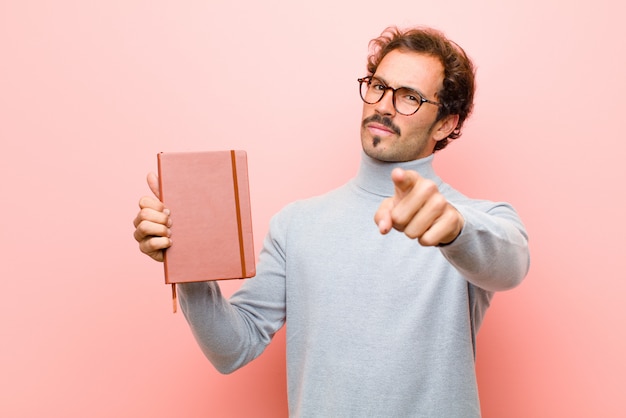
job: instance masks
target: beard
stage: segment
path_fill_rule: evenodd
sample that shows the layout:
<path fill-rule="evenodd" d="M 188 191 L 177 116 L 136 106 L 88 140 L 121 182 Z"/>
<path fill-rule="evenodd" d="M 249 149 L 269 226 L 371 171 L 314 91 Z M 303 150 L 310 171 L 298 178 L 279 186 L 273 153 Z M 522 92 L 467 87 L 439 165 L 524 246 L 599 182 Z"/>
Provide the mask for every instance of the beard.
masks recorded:
<path fill-rule="evenodd" d="M 427 148 L 431 142 L 432 134 L 435 127 L 435 122 L 423 131 L 415 133 L 410 137 L 402 138 L 401 133 L 401 129 L 389 118 L 375 114 L 366 118 L 362 121 L 361 132 L 361 140 L 364 153 L 374 159 L 385 162 L 402 162 L 415 160 L 426 156 L 432 154 L 433 149 L 428 152 Z M 372 122 L 376 122 L 388 128 L 398 136 L 394 138 L 384 138 L 378 135 L 372 135 L 367 131 L 366 125 Z"/>

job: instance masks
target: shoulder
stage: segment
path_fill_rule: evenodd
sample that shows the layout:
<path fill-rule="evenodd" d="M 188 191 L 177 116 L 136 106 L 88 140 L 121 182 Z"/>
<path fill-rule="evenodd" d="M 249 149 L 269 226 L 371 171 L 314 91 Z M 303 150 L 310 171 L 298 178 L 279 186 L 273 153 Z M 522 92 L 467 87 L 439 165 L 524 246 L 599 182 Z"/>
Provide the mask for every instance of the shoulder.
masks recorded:
<path fill-rule="evenodd" d="M 503 210 L 509 210 L 514 211 L 513 207 L 508 203 L 504 202 L 478 198 L 473 198 L 466 195 L 457 190 L 445 182 L 441 182 L 439 185 L 440 192 L 445 196 L 448 201 L 454 205 L 458 205 L 472 208 L 485 213 L 496 212 Z"/>

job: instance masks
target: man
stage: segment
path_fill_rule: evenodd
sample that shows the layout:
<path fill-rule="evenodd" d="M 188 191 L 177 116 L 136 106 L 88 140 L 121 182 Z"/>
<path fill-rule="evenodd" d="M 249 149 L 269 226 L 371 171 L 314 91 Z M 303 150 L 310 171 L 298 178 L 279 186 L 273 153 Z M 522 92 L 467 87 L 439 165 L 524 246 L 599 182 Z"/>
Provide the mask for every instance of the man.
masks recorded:
<path fill-rule="evenodd" d="M 508 204 L 468 199 L 437 177 L 432 166 L 433 154 L 459 136 L 463 122 L 471 111 L 474 92 L 474 67 L 462 49 L 432 29 L 398 30 L 392 27 L 372 42 L 367 77 L 359 79 L 361 97 L 364 101 L 361 135 L 363 152 L 359 173 L 347 184 L 324 195 L 290 204 L 273 218 L 259 258 L 256 277 L 246 282 L 230 300 L 224 299 L 216 282 L 179 284 L 180 304 L 200 347 L 217 369 L 224 373 L 232 372 L 260 355 L 275 333 L 286 323 L 288 386 L 290 415 L 301 417 L 479 417 L 480 411 L 475 374 L 475 336 L 494 292 L 515 287 L 526 275 L 529 263 L 526 232 L 519 218 Z M 160 261 L 169 245 L 170 214 L 158 199 L 143 197 L 135 224 L 141 251 Z M 148 183 L 158 197 L 156 177 L 151 175 Z"/>

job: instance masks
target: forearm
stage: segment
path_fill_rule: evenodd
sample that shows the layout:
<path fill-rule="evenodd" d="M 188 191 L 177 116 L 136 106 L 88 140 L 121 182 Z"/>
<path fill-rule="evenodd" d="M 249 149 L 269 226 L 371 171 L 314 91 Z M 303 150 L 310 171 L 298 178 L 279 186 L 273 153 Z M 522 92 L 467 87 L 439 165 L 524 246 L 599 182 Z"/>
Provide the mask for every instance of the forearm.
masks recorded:
<path fill-rule="evenodd" d="M 271 335 L 265 335 L 257 329 L 245 313 L 223 297 L 217 282 L 203 282 L 199 283 L 187 283 L 178 285 L 181 308 L 196 340 L 205 355 L 209 359 L 216 369 L 222 373 L 230 373 L 243 366 L 258 356 L 264 349 L 271 339 Z"/>
<path fill-rule="evenodd" d="M 285 320 L 285 265 L 284 252 L 277 236 L 285 235 L 274 231 L 275 235 L 270 234 L 266 237 L 263 249 L 260 254 L 255 277 L 244 281 L 240 289 L 228 301 L 223 297 L 217 282 L 206 282 L 179 284 L 180 304 L 183 312 L 199 345 L 206 356 L 221 373 L 229 373 L 243 366 L 261 354 Z"/>
<path fill-rule="evenodd" d="M 440 248 L 442 253 L 451 264 L 471 283 L 483 289 L 490 291 L 498 291 L 510 289 L 518 285 L 527 274 L 529 266 L 529 256 L 527 235 L 524 227 L 512 208 L 507 205 L 497 205 L 488 214 L 472 208 L 458 208 L 465 218 L 465 224 L 462 232 L 452 244 Z"/>

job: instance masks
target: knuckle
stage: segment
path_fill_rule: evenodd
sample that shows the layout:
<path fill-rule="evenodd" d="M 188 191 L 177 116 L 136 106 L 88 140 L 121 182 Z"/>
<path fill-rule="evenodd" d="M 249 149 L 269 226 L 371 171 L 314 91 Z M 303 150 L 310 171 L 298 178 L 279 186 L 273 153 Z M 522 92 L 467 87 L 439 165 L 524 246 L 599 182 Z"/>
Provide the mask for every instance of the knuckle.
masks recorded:
<path fill-rule="evenodd" d="M 148 206 L 149 202 L 149 198 L 146 196 L 144 196 L 140 198 L 138 203 L 140 208 L 144 208 Z"/>
<path fill-rule="evenodd" d="M 152 197 L 148 196 L 144 196 L 140 198 L 139 203 L 139 207 L 143 209 L 148 208 L 157 210 L 161 210 L 162 208 L 162 203 L 158 200 Z"/>
<path fill-rule="evenodd" d="M 432 197 L 432 203 L 434 208 L 441 212 L 445 209 L 447 205 L 447 201 L 444 196 L 440 194 L 437 194 Z"/>
<path fill-rule="evenodd" d="M 438 188 L 435 182 L 431 180 L 427 179 L 425 179 L 422 186 L 424 190 L 430 194 L 436 193 L 438 192 Z"/>
<path fill-rule="evenodd" d="M 392 210 L 390 214 L 391 220 L 394 227 L 396 229 L 401 232 L 403 232 L 407 222 L 407 218 L 403 214 L 403 213 L 397 210 Z"/>
<path fill-rule="evenodd" d="M 136 228 L 133 234 L 133 238 L 138 242 L 141 242 L 143 238 L 142 233 L 139 228 Z"/>
<path fill-rule="evenodd" d="M 142 222 L 148 219 L 149 219 L 151 213 L 151 209 L 145 208 L 145 207 L 141 209 L 138 215 L 138 217 Z"/>
<path fill-rule="evenodd" d="M 147 251 L 149 252 L 153 252 L 158 249 L 157 242 L 156 244 L 157 238 L 153 237 L 152 237 L 145 240 L 144 239 L 144 244 Z"/>
<path fill-rule="evenodd" d="M 144 220 L 142 220 L 137 226 L 136 230 L 136 234 L 141 237 L 144 237 L 148 235 L 148 222 Z"/>
<path fill-rule="evenodd" d="M 427 247 L 430 246 L 434 246 L 437 244 L 435 243 L 427 236 L 423 236 L 418 238 L 418 243 L 419 241 L 420 245 Z"/>
<path fill-rule="evenodd" d="M 142 240 L 140 243 L 140 248 L 141 252 L 142 252 L 149 255 L 153 253 L 162 249 L 162 245 L 159 245 L 160 238 L 153 237 Z"/>
<path fill-rule="evenodd" d="M 145 254 L 149 254 L 150 250 L 148 245 L 147 240 L 141 240 L 143 241 L 139 241 L 139 248 L 141 252 Z"/>

